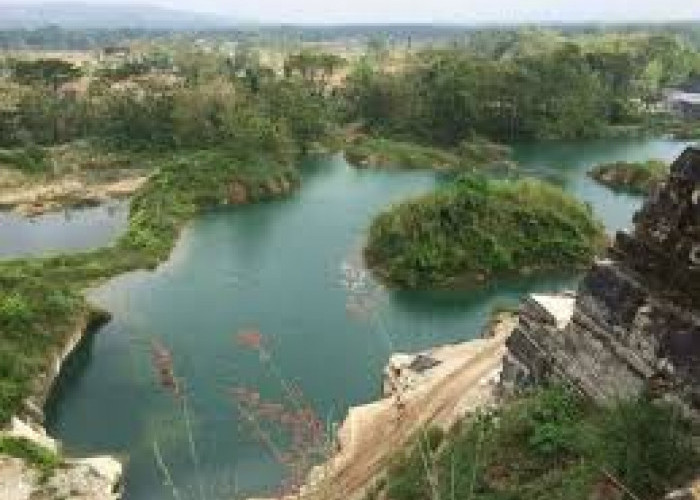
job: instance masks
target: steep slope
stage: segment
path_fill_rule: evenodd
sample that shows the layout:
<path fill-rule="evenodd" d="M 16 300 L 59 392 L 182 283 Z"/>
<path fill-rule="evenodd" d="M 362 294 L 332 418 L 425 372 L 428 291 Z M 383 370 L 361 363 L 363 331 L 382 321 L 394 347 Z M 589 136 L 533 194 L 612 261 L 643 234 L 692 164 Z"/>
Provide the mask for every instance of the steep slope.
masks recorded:
<path fill-rule="evenodd" d="M 672 164 L 669 178 L 653 192 L 635 218 L 634 231 L 619 233 L 607 259 L 596 262 L 581 284 L 575 299 L 555 295 L 542 301 L 532 296 L 521 305 L 519 326 L 508 341 L 509 351 L 504 372 L 504 385 L 515 387 L 534 384 L 550 378 L 564 379 L 595 400 L 605 403 L 646 391 L 677 395 L 695 410 L 700 408 L 700 291 L 700 149 L 689 148 Z"/>

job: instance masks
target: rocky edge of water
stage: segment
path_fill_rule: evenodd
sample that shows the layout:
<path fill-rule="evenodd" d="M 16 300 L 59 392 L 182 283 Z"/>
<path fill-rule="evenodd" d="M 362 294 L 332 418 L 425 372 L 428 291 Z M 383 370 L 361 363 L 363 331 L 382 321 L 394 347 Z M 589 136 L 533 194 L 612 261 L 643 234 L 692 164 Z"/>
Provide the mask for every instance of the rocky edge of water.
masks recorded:
<path fill-rule="evenodd" d="M 118 500 L 121 496 L 123 469 L 122 463 L 115 457 L 105 455 L 86 458 L 61 458 L 61 463 L 47 477 L 35 466 L 22 459 L 0 454 L 0 498 L 7 500 Z M 6 437 L 23 439 L 60 457 L 61 451 L 59 442 L 49 436 L 43 427 L 43 407 L 60 373 L 62 366 L 84 339 L 86 335 L 90 335 L 98 325 L 108 319 L 107 314 L 99 311 L 92 311 L 81 319 L 74 332 L 67 340 L 62 351 L 52 353 L 47 371 L 38 375 L 31 395 L 27 398 L 23 415 L 14 417 L 9 425 L 0 431 L 0 438 Z"/>
<path fill-rule="evenodd" d="M 46 476 L 43 472 L 19 458 L 0 455 L 0 497 L 6 500 L 117 500 L 121 497 L 120 491 L 122 472 L 122 464 L 111 456 L 100 456 L 76 459 L 63 459 L 57 467 Z M 55 454 L 61 453 L 59 443 L 48 436 L 42 427 L 14 418 L 9 428 L 3 431 L 1 436 L 24 439 Z"/>
<path fill-rule="evenodd" d="M 446 431 L 461 419 L 472 413 L 497 404 L 499 391 L 498 384 L 506 339 L 516 325 L 517 319 L 512 313 L 502 313 L 486 326 L 481 338 L 460 343 L 444 345 L 416 353 L 393 353 L 384 369 L 382 394 L 376 401 L 350 408 L 335 437 L 335 450 L 325 463 L 317 466 L 309 473 L 306 483 L 298 494 L 291 494 L 283 499 L 330 500 L 363 499 L 376 480 L 381 477 L 388 460 L 402 447 L 411 441 L 420 430 L 429 427 L 439 427 Z M 398 414 L 397 397 L 402 401 L 403 409 Z M 401 375 L 391 380 L 397 368 Z"/>
<path fill-rule="evenodd" d="M 520 306 L 518 326 L 508 341 L 508 354 L 505 361 L 503 383 L 515 389 L 554 378 L 564 381 L 599 403 L 605 404 L 646 391 L 680 401 L 692 412 L 700 410 L 700 244 L 700 149 L 689 148 L 673 163 L 669 178 L 655 190 L 635 217 L 633 232 L 619 232 L 607 259 L 598 260 L 585 277 L 576 293 L 528 297 Z"/>

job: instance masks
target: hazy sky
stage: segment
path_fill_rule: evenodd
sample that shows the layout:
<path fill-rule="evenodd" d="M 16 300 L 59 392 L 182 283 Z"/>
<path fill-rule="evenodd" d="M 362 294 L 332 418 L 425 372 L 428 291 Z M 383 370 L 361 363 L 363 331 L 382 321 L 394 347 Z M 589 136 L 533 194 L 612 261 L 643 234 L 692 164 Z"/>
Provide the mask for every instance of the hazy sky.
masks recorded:
<path fill-rule="evenodd" d="M 607 20 L 611 21 L 640 20 L 700 19 L 700 0 L 374 0 L 143 0 L 143 2 L 181 9 L 207 12 L 219 12 L 234 15 L 237 19 L 283 22 L 317 22 L 332 23 L 355 22 L 373 23 L 390 22 L 489 22 L 538 21 Z M 98 3 L 119 3 L 120 0 L 83 0 Z M 138 0 L 127 0 L 134 3 Z"/>

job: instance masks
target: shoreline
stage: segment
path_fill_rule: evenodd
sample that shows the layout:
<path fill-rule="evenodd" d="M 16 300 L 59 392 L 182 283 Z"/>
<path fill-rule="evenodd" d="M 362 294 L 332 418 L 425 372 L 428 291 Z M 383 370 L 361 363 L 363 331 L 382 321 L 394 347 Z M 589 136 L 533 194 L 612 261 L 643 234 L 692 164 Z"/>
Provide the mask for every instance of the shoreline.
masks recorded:
<path fill-rule="evenodd" d="M 122 462 L 112 454 L 103 454 L 80 458 L 62 456 L 62 444 L 48 433 L 44 426 L 44 407 L 62 373 L 63 366 L 90 335 L 95 335 L 100 327 L 110 320 L 112 315 L 91 305 L 80 319 L 73 333 L 66 340 L 62 348 L 54 350 L 46 371 L 38 375 L 32 393 L 25 398 L 22 414 L 12 417 L 10 424 L 0 431 L 0 439 L 5 438 L 24 440 L 56 457 L 60 462 L 47 478 L 32 465 L 21 458 L 0 455 L 0 493 L 7 487 L 9 492 L 8 500 L 29 500 L 48 491 L 57 498 L 79 498 L 89 500 L 117 500 L 121 498 L 124 471 Z"/>
<path fill-rule="evenodd" d="M 12 495 L 7 500 L 31 500 L 36 495 L 50 494 L 49 498 L 80 498 L 86 500 L 118 500 L 122 497 L 123 463 L 112 455 L 99 455 L 88 458 L 69 458 L 61 456 L 61 447 L 59 442 L 48 434 L 44 426 L 44 405 L 51 395 L 65 363 L 90 335 L 94 335 L 99 326 L 110 319 L 111 315 L 90 302 L 85 293 L 91 287 L 137 269 L 155 269 L 169 259 L 173 248 L 188 220 L 180 220 L 173 238 L 168 243 L 168 253 L 160 258 L 143 255 L 148 262 L 137 259 L 136 266 L 116 267 L 116 272 L 88 282 L 80 282 L 81 310 L 76 312 L 73 326 L 69 328 L 69 333 L 48 352 L 45 368 L 31 380 L 29 393 L 23 398 L 21 407 L 13 412 L 10 421 L 0 427 L 0 439 L 20 439 L 57 457 L 60 463 L 47 480 L 35 465 L 22 458 L 0 453 L 0 492 L 11 491 Z M 282 176 L 269 176 L 256 191 L 245 180 L 235 176 L 228 182 L 228 199 L 222 205 L 238 206 L 287 196 L 299 188 L 299 183 Z M 149 176 L 137 185 L 135 192 L 148 184 Z M 5 265 L 10 265 L 26 261 L 22 259 L 7 260 Z M 83 255 L 87 256 L 106 252 L 104 248 Z M 82 254 L 65 254 L 71 260 Z M 118 244 L 106 248 L 108 253 L 116 249 Z M 60 255 L 47 261 L 61 260 Z M 41 258 L 29 260 L 46 260 Z"/>

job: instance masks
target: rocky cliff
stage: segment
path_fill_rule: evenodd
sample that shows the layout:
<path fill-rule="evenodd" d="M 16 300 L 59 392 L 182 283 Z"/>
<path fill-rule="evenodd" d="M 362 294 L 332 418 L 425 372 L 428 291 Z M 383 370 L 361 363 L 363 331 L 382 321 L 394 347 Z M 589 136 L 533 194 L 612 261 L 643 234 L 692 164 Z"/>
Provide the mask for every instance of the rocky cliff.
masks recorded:
<path fill-rule="evenodd" d="M 584 278 L 575 294 L 532 295 L 521 303 L 519 325 L 509 339 L 502 380 L 506 389 L 516 388 L 554 378 L 566 381 L 594 400 L 604 403 L 650 390 L 680 397 L 691 409 L 700 410 L 700 239 L 700 149 L 689 148 L 672 164 L 669 178 L 654 190 L 634 219 L 634 230 L 619 233 L 606 258 L 596 262 Z"/>
<path fill-rule="evenodd" d="M 62 456 L 60 443 L 48 435 L 42 424 L 44 420 L 43 408 L 65 362 L 84 340 L 87 335 L 91 335 L 98 326 L 109 319 L 108 313 L 90 309 L 80 320 L 72 335 L 68 336 L 61 350 L 50 353 L 50 361 L 45 372 L 36 374 L 31 393 L 25 402 L 21 417 L 14 417 L 8 425 L 0 429 L 0 446 L 4 439 L 22 440 L 43 453 L 55 457 L 57 464 L 49 473 L 28 459 L 7 455 L 0 449 L 0 500 L 117 500 L 121 497 L 123 465 L 117 458 L 110 456 L 95 456 L 88 458 L 69 458 Z"/>

